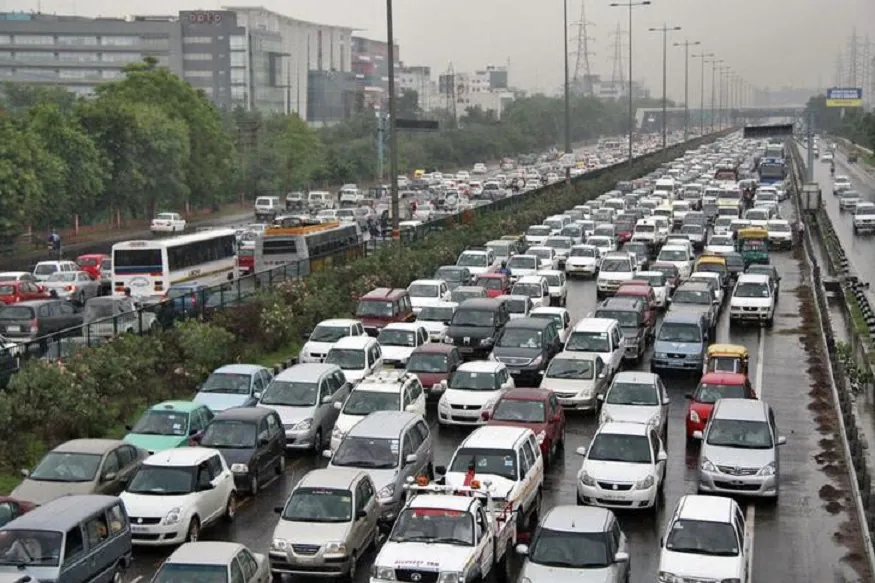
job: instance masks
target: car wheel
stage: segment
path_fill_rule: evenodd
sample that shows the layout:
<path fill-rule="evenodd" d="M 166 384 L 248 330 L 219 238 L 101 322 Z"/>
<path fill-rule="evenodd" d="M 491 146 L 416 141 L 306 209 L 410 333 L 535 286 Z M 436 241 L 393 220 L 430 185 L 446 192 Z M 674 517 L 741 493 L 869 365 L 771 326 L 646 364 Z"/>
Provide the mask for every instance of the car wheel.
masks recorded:
<path fill-rule="evenodd" d="M 123 581 L 125 570 L 122 565 L 118 565 L 116 568 L 111 580 L 114 583 L 122 583 Z"/>
<path fill-rule="evenodd" d="M 226 502 L 225 509 L 224 518 L 226 522 L 233 522 L 236 517 L 237 513 L 237 496 L 233 491 L 229 496 Z"/>
<path fill-rule="evenodd" d="M 322 432 L 321 428 L 316 431 L 314 438 L 314 451 L 316 455 L 320 455 L 323 448 L 323 441 Z"/>
<path fill-rule="evenodd" d="M 349 569 L 347 573 L 343 579 L 348 582 L 353 583 L 356 581 L 357 567 L 357 557 L 355 551 L 351 555 L 351 560 Z"/>
<path fill-rule="evenodd" d="M 286 463 L 285 453 L 283 452 L 280 456 L 278 462 L 277 461 L 276 474 L 279 476 L 285 473 L 285 469 Z"/>
<path fill-rule="evenodd" d="M 198 517 L 193 517 L 190 522 L 188 528 L 185 541 L 188 542 L 197 542 L 199 539 L 200 527 L 200 523 Z"/>
<path fill-rule="evenodd" d="M 250 495 L 255 496 L 258 492 L 260 488 L 257 473 L 254 472 L 250 478 L 249 487 L 249 491 Z"/>

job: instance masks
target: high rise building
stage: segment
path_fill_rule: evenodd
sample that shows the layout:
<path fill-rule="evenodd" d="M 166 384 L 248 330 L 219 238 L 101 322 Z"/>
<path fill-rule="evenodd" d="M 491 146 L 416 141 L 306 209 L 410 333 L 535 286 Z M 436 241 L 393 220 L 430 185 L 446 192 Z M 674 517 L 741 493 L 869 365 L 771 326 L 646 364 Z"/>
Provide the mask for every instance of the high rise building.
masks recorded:
<path fill-rule="evenodd" d="M 388 42 L 353 36 L 352 41 L 352 68 L 357 92 L 360 96 L 361 101 L 360 105 L 364 107 L 383 107 L 388 95 Z M 400 69 L 400 53 L 398 45 L 394 45 L 394 57 L 396 70 Z"/>

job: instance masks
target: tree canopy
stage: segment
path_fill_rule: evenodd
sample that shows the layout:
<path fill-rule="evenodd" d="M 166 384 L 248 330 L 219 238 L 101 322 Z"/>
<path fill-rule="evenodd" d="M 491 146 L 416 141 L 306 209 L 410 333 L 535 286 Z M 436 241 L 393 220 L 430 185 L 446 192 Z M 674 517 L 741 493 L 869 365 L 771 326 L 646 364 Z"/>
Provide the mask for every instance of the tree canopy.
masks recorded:
<path fill-rule="evenodd" d="M 806 114 L 813 114 L 815 131 L 822 131 L 840 136 L 871 150 L 875 150 L 875 115 L 860 108 L 831 108 L 826 106 L 826 98 L 823 94 L 809 98 Z"/>

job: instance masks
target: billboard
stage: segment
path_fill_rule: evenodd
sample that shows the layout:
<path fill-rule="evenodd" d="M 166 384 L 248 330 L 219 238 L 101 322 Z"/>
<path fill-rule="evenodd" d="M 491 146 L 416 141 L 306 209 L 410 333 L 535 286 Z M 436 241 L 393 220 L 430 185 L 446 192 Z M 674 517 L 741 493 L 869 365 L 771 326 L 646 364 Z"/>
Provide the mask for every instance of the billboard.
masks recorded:
<path fill-rule="evenodd" d="M 826 95 L 826 103 L 827 107 L 861 107 L 863 103 L 863 92 L 862 88 L 828 88 Z"/>
<path fill-rule="evenodd" d="M 757 139 L 791 137 L 793 134 L 794 124 L 780 124 L 778 125 L 770 125 L 748 126 L 744 127 L 743 137 Z"/>

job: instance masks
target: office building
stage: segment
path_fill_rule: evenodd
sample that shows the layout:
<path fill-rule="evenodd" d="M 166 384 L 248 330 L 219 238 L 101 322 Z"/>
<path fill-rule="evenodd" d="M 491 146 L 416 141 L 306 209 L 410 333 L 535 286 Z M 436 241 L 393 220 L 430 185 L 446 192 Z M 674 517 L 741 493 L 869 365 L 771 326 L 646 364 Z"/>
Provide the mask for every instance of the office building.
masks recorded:
<path fill-rule="evenodd" d="M 430 67 L 424 66 L 401 66 L 396 73 L 397 91 L 399 95 L 407 91 L 414 91 L 417 95 L 417 105 L 420 111 L 424 112 L 429 111 L 435 103 L 434 96 L 437 92 L 437 88 L 431 77 L 431 71 Z"/>
<path fill-rule="evenodd" d="M 352 68 L 356 90 L 361 97 L 361 106 L 366 108 L 384 106 L 388 95 L 388 42 L 353 36 L 352 41 Z M 400 53 L 398 45 L 394 45 L 394 57 L 396 69 L 400 69 Z"/>
<path fill-rule="evenodd" d="M 506 106 L 515 99 L 515 94 L 507 88 L 507 74 L 506 69 L 493 71 L 494 67 L 471 73 L 464 72 L 440 75 L 438 79 L 438 102 L 444 102 L 443 109 L 455 109 L 457 118 L 465 115 L 468 109 L 478 107 L 484 111 L 492 111 L 499 120 Z"/>

